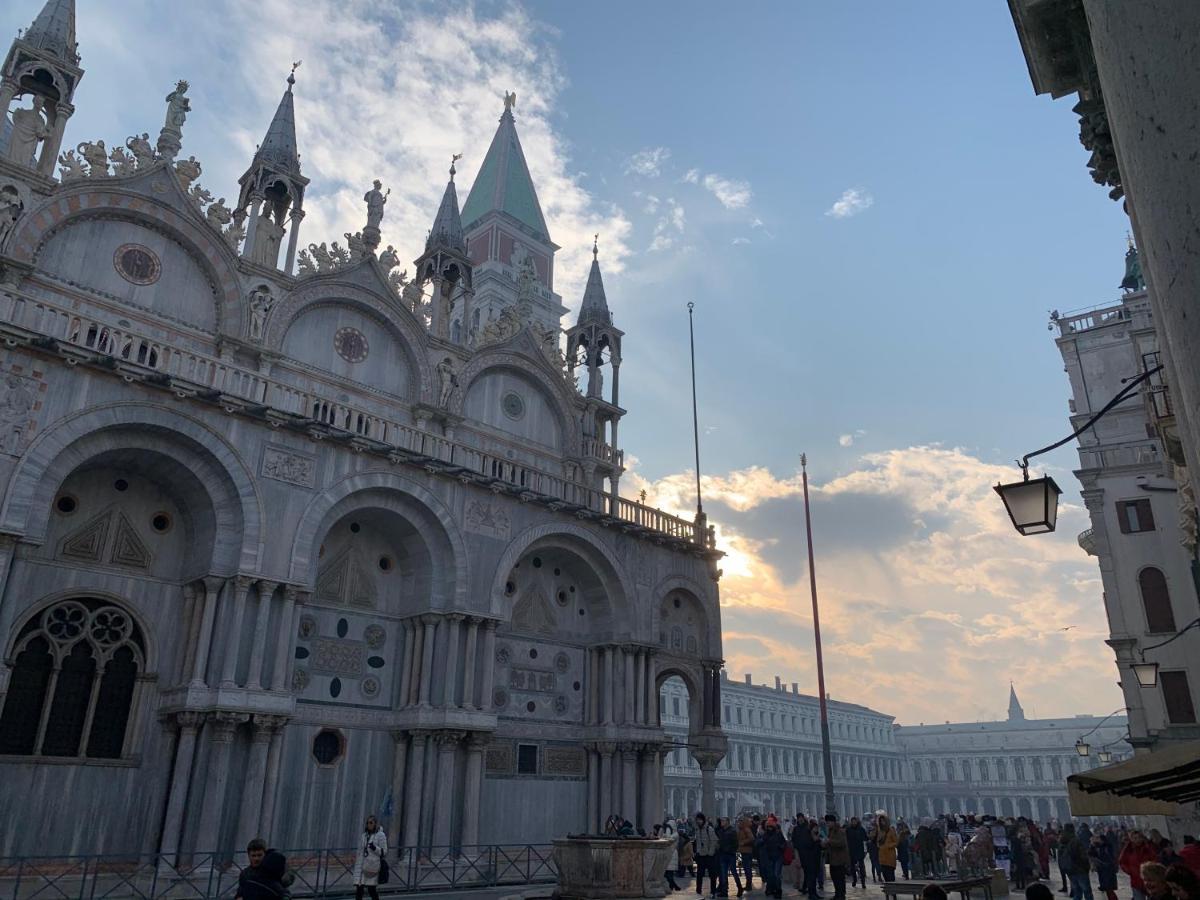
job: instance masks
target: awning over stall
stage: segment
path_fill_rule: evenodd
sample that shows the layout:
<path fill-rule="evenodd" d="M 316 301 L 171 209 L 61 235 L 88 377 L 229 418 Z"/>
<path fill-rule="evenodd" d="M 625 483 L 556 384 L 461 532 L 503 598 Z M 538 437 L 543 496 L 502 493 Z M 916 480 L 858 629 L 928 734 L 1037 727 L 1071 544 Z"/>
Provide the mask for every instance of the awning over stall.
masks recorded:
<path fill-rule="evenodd" d="M 1180 814 L 1179 805 L 1200 800 L 1200 740 L 1161 745 L 1161 749 L 1138 755 L 1127 761 L 1069 776 L 1067 780 L 1071 811 L 1074 816 L 1157 815 L 1173 816 Z"/>

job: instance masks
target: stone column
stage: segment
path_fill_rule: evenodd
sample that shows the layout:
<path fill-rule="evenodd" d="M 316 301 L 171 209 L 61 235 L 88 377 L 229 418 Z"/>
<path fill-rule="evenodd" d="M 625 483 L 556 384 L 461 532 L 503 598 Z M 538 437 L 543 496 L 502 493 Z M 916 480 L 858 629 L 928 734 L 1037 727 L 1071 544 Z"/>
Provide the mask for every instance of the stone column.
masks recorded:
<path fill-rule="evenodd" d="M 436 810 L 433 821 L 433 847 L 449 848 L 452 842 L 452 827 L 453 811 L 457 806 L 455 794 L 455 763 L 458 744 L 463 739 L 463 732 L 443 731 L 434 735 L 438 748 L 437 785 Z"/>
<path fill-rule="evenodd" d="M 297 591 L 294 586 L 284 585 L 284 603 L 277 638 L 271 685 L 272 691 L 285 691 L 291 687 L 286 682 L 287 667 L 293 650 L 295 633 L 293 623 L 297 597 Z"/>
<path fill-rule="evenodd" d="M 206 687 L 207 664 L 214 630 L 218 593 L 223 583 L 223 579 L 212 577 L 202 579 L 205 591 L 203 611 L 194 660 L 191 685 L 195 687 Z"/>
<path fill-rule="evenodd" d="M 257 585 L 258 593 L 252 649 L 247 680 L 247 689 L 254 691 L 262 690 L 265 673 L 264 669 L 267 634 L 272 599 L 279 582 L 260 580 Z"/>
<path fill-rule="evenodd" d="M 715 784 L 715 772 L 723 754 L 709 751 L 693 751 L 693 755 L 696 759 L 701 771 L 701 803 L 702 811 L 711 818 L 714 814 L 716 801 Z"/>
<path fill-rule="evenodd" d="M 264 199 L 261 194 L 253 193 L 248 197 L 249 212 L 246 235 L 243 243 L 242 252 L 243 257 L 253 258 L 254 245 L 256 238 L 261 205 Z"/>
<path fill-rule="evenodd" d="M 430 706 L 430 693 L 433 670 L 433 657 L 435 646 L 436 630 L 441 617 L 434 615 L 423 615 L 421 619 L 423 627 L 423 652 L 421 664 L 421 670 L 418 674 L 419 682 L 418 705 L 424 707 Z"/>
<path fill-rule="evenodd" d="M 626 743 L 620 746 L 622 761 L 622 794 L 620 810 L 621 815 L 633 822 L 637 820 L 639 813 L 637 786 L 638 744 Z M 629 659 L 633 654 L 626 654 Z"/>
<path fill-rule="evenodd" d="M 638 822 L 648 834 L 652 832 L 652 826 L 658 819 L 657 802 L 655 798 L 655 765 L 658 755 L 658 746 L 651 744 L 647 744 L 642 747 L 640 758 L 640 806 L 638 818 Z"/>
<path fill-rule="evenodd" d="M 712 716 L 710 724 L 714 727 L 720 728 L 722 719 L 720 676 L 720 664 L 715 664 L 711 672 L 712 682 Z"/>
<path fill-rule="evenodd" d="M 466 744 L 466 754 L 465 779 L 463 794 L 461 842 L 463 848 L 476 848 L 479 842 L 479 822 L 481 811 L 481 796 L 483 772 L 484 748 L 489 736 L 482 733 L 473 733 L 468 736 Z M 469 855 L 473 856 L 478 855 L 478 850 L 469 850 Z"/>
<path fill-rule="evenodd" d="M 75 108 L 64 102 L 57 103 L 55 120 L 52 126 L 50 136 L 45 140 L 40 148 L 36 166 L 38 173 L 48 177 L 53 177 L 54 168 L 64 135 L 67 123 Z"/>
<path fill-rule="evenodd" d="M 712 683 L 709 669 L 706 664 L 702 669 L 702 675 L 701 679 L 702 687 L 701 729 L 706 728 L 711 722 L 712 696 Z M 710 814 L 706 808 L 706 815 Z"/>
<path fill-rule="evenodd" d="M 203 594 L 198 591 L 195 584 L 189 583 L 182 586 L 185 603 L 185 625 L 183 637 L 184 651 L 183 662 L 176 682 L 181 685 L 193 678 L 198 640 L 204 609 Z"/>
<path fill-rule="evenodd" d="M 404 795 L 407 757 L 407 731 L 396 730 L 392 732 L 394 746 L 390 795 L 393 808 L 393 816 L 388 825 L 390 840 L 394 842 L 397 848 L 403 846 L 402 823 L 403 793 Z"/>
<path fill-rule="evenodd" d="M 160 853 L 169 859 L 179 852 L 185 807 L 195 753 L 197 734 L 205 718 L 205 713 L 186 711 L 175 714 L 180 731 L 174 766 L 170 782 L 168 802 L 164 822 Z"/>
<path fill-rule="evenodd" d="M 635 689 L 635 714 L 634 721 L 638 724 L 645 724 L 646 708 L 645 685 L 645 664 L 646 652 L 644 648 L 636 648 L 634 665 L 635 669 L 634 685 Z"/>
<path fill-rule="evenodd" d="M 623 667 L 623 682 L 622 686 L 623 704 L 623 724 L 633 724 L 635 720 L 635 655 L 633 646 L 625 646 L 621 648 Z"/>
<path fill-rule="evenodd" d="M 271 731 L 266 769 L 266 775 L 263 793 L 263 804 L 259 827 L 263 836 L 273 833 L 278 791 L 280 767 L 286 722 L 285 717 L 272 717 L 274 722 Z"/>
<path fill-rule="evenodd" d="M 614 713 L 614 657 L 615 647 L 611 646 L 606 646 L 600 649 L 603 656 L 603 684 L 604 710 L 602 724 L 607 725 L 615 724 Z M 604 813 L 605 817 L 611 813 Z"/>
<path fill-rule="evenodd" d="M 480 620 L 471 616 L 468 620 L 466 643 L 463 666 L 464 676 L 462 707 L 469 710 L 475 708 L 475 695 L 477 680 L 479 672 L 478 645 L 478 633 Z"/>
<path fill-rule="evenodd" d="M 480 662 L 483 667 L 483 682 L 478 704 L 478 708 L 483 711 L 490 711 L 493 707 L 493 692 L 494 684 L 496 644 L 496 635 L 497 621 L 489 618 L 486 622 L 485 629 L 484 651 Z"/>
<path fill-rule="evenodd" d="M 247 598 L 252 581 L 249 577 L 239 575 L 233 580 L 234 600 L 232 617 L 223 655 L 220 688 L 236 688 L 236 672 L 240 649 Z"/>
<path fill-rule="evenodd" d="M 404 814 L 403 846 L 416 849 L 421 845 L 419 829 L 422 803 L 426 746 L 428 739 L 428 732 L 415 731 L 411 733 L 411 744 L 408 763 L 407 779 L 408 783 L 406 792 Z"/>
<path fill-rule="evenodd" d="M 0 81 L 0 115 L 7 115 L 11 104 L 19 87 L 15 78 L 7 77 Z"/>
<path fill-rule="evenodd" d="M 259 836 L 262 809 L 269 748 L 272 737 L 283 720 L 279 717 L 257 715 L 253 716 L 253 729 L 250 752 L 241 793 L 241 803 L 235 851 L 241 851 L 252 838 Z"/>
<path fill-rule="evenodd" d="M 598 800 L 600 788 L 599 767 L 599 759 L 595 744 L 587 744 L 586 748 L 587 760 L 587 818 L 586 833 L 598 833 L 599 825 Z"/>
<path fill-rule="evenodd" d="M 612 799 L 613 791 L 613 756 L 615 749 L 615 745 L 607 742 L 599 742 L 597 746 L 600 757 L 600 789 L 598 798 L 599 810 L 598 820 L 602 824 L 614 810 Z"/>
<path fill-rule="evenodd" d="M 457 695 L 457 682 L 459 671 L 459 641 L 461 624 L 465 616 L 457 613 L 452 613 L 446 617 L 447 627 L 447 645 L 445 655 L 442 701 L 443 707 L 451 709 L 458 708 Z"/>
<path fill-rule="evenodd" d="M 405 661 L 405 667 L 408 674 L 408 693 L 405 698 L 406 705 L 411 706 L 416 705 L 419 699 L 420 671 L 421 660 L 423 659 L 424 635 L 424 626 L 419 616 L 408 619 L 413 636 L 411 656 Z"/>
<path fill-rule="evenodd" d="M 301 208 L 293 207 L 289 215 L 290 223 L 290 231 L 285 265 L 283 271 L 289 275 L 293 274 L 298 242 L 299 226 L 301 221 L 306 214 Z"/>
<path fill-rule="evenodd" d="M 228 783 L 231 746 L 236 727 L 249 719 L 248 715 L 228 712 L 215 712 L 211 718 L 211 744 L 207 774 L 204 784 L 203 803 L 197 840 L 197 850 L 203 854 L 210 851 L 218 853 L 223 849 L 219 845 L 223 807 Z M 214 864 L 219 860 L 220 856 L 212 858 Z"/>

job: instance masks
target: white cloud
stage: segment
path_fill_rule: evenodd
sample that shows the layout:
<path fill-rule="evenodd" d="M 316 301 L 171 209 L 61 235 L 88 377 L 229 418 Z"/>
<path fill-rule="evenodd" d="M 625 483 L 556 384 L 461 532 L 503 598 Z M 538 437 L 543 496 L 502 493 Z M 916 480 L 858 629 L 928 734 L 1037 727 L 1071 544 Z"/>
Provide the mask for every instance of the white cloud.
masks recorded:
<path fill-rule="evenodd" d="M 666 198 L 664 213 L 655 224 L 654 237 L 648 248 L 649 252 L 659 252 L 670 248 L 676 244 L 676 236 L 683 234 L 686 227 L 686 217 L 684 208 L 673 198 Z"/>
<path fill-rule="evenodd" d="M 661 173 L 661 167 L 672 154 L 667 147 L 657 147 L 642 150 L 634 154 L 627 160 L 625 168 L 626 173 L 646 177 L 658 177 Z"/>
<path fill-rule="evenodd" d="M 701 173 L 699 169 L 695 168 L 691 168 L 685 173 L 682 180 L 685 182 L 695 184 L 699 182 Z"/>
<path fill-rule="evenodd" d="M 825 212 L 826 216 L 837 218 L 846 218 L 854 216 L 871 207 L 875 203 L 872 195 L 862 188 L 850 188 L 845 190 L 839 199 Z"/>
<path fill-rule="evenodd" d="M 727 179 L 715 174 L 706 174 L 703 179 L 703 186 L 711 192 L 726 209 L 739 209 L 748 205 L 753 196 L 750 185 L 746 181 Z"/>
<path fill-rule="evenodd" d="M 732 240 L 732 245 L 736 246 L 741 245 L 746 245 L 751 243 L 750 239 L 743 237 L 737 237 Z"/>
<path fill-rule="evenodd" d="M 843 447 L 851 447 L 854 442 L 854 435 L 850 434 L 843 434 L 838 438 L 839 445 Z"/>
<path fill-rule="evenodd" d="M 764 225 L 762 218 L 755 217 L 750 221 L 749 226 L 753 229 L 762 228 Z"/>

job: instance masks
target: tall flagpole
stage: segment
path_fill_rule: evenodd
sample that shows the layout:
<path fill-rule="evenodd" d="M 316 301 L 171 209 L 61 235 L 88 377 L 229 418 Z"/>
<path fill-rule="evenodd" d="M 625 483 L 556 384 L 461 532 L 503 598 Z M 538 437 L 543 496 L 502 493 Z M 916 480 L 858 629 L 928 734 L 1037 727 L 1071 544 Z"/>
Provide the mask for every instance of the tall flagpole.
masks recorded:
<path fill-rule="evenodd" d="M 694 437 L 697 516 L 697 528 L 702 531 L 704 514 L 702 506 L 701 490 L 699 444 L 698 435 L 698 414 L 695 367 L 694 326 L 693 310 L 695 306 L 694 302 L 688 302 L 687 307 L 689 315 L 689 333 L 691 364 L 691 377 Z M 703 542 L 703 533 L 699 537 Z"/>
<path fill-rule="evenodd" d="M 836 814 L 836 808 L 833 783 L 833 773 L 826 692 L 823 665 L 823 656 L 820 632 L 818 598 L 817 592 L 807 472 L 806 468 L 807 462 L 806 455 L 802 454 L 801 459 L 809 574 L 817 668 L 822 749 L 825 792 L 826 814 Z"/>

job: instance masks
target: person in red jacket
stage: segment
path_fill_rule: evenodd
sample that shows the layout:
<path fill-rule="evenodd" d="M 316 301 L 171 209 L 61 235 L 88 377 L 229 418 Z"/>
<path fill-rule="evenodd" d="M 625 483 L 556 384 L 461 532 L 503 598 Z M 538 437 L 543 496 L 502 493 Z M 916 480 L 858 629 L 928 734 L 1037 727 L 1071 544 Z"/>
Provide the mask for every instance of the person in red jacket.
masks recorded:
<path fill-rule="evenodd" d="M 1194 836 L 1190 835 L 1184 835 L 1183 840 L 1183 845 L 1179 851 L 1179 855 L 1185 865 L 1194 873 L 1200 876 L 1200 844 Z"/>
<path fill-rule="evenodd" d="M 1120 852 L 1118 862 L 1120 869 L 1129 876 L 1134 900 L 1146 900 L 1145 886 L 1141 873 L 1141 865 L 1145 862 L 1158 862 L 1158 850 L 1150 843 L 1140 831 L 1134 829 L 1129 832 L 1129 839 Z"/>

